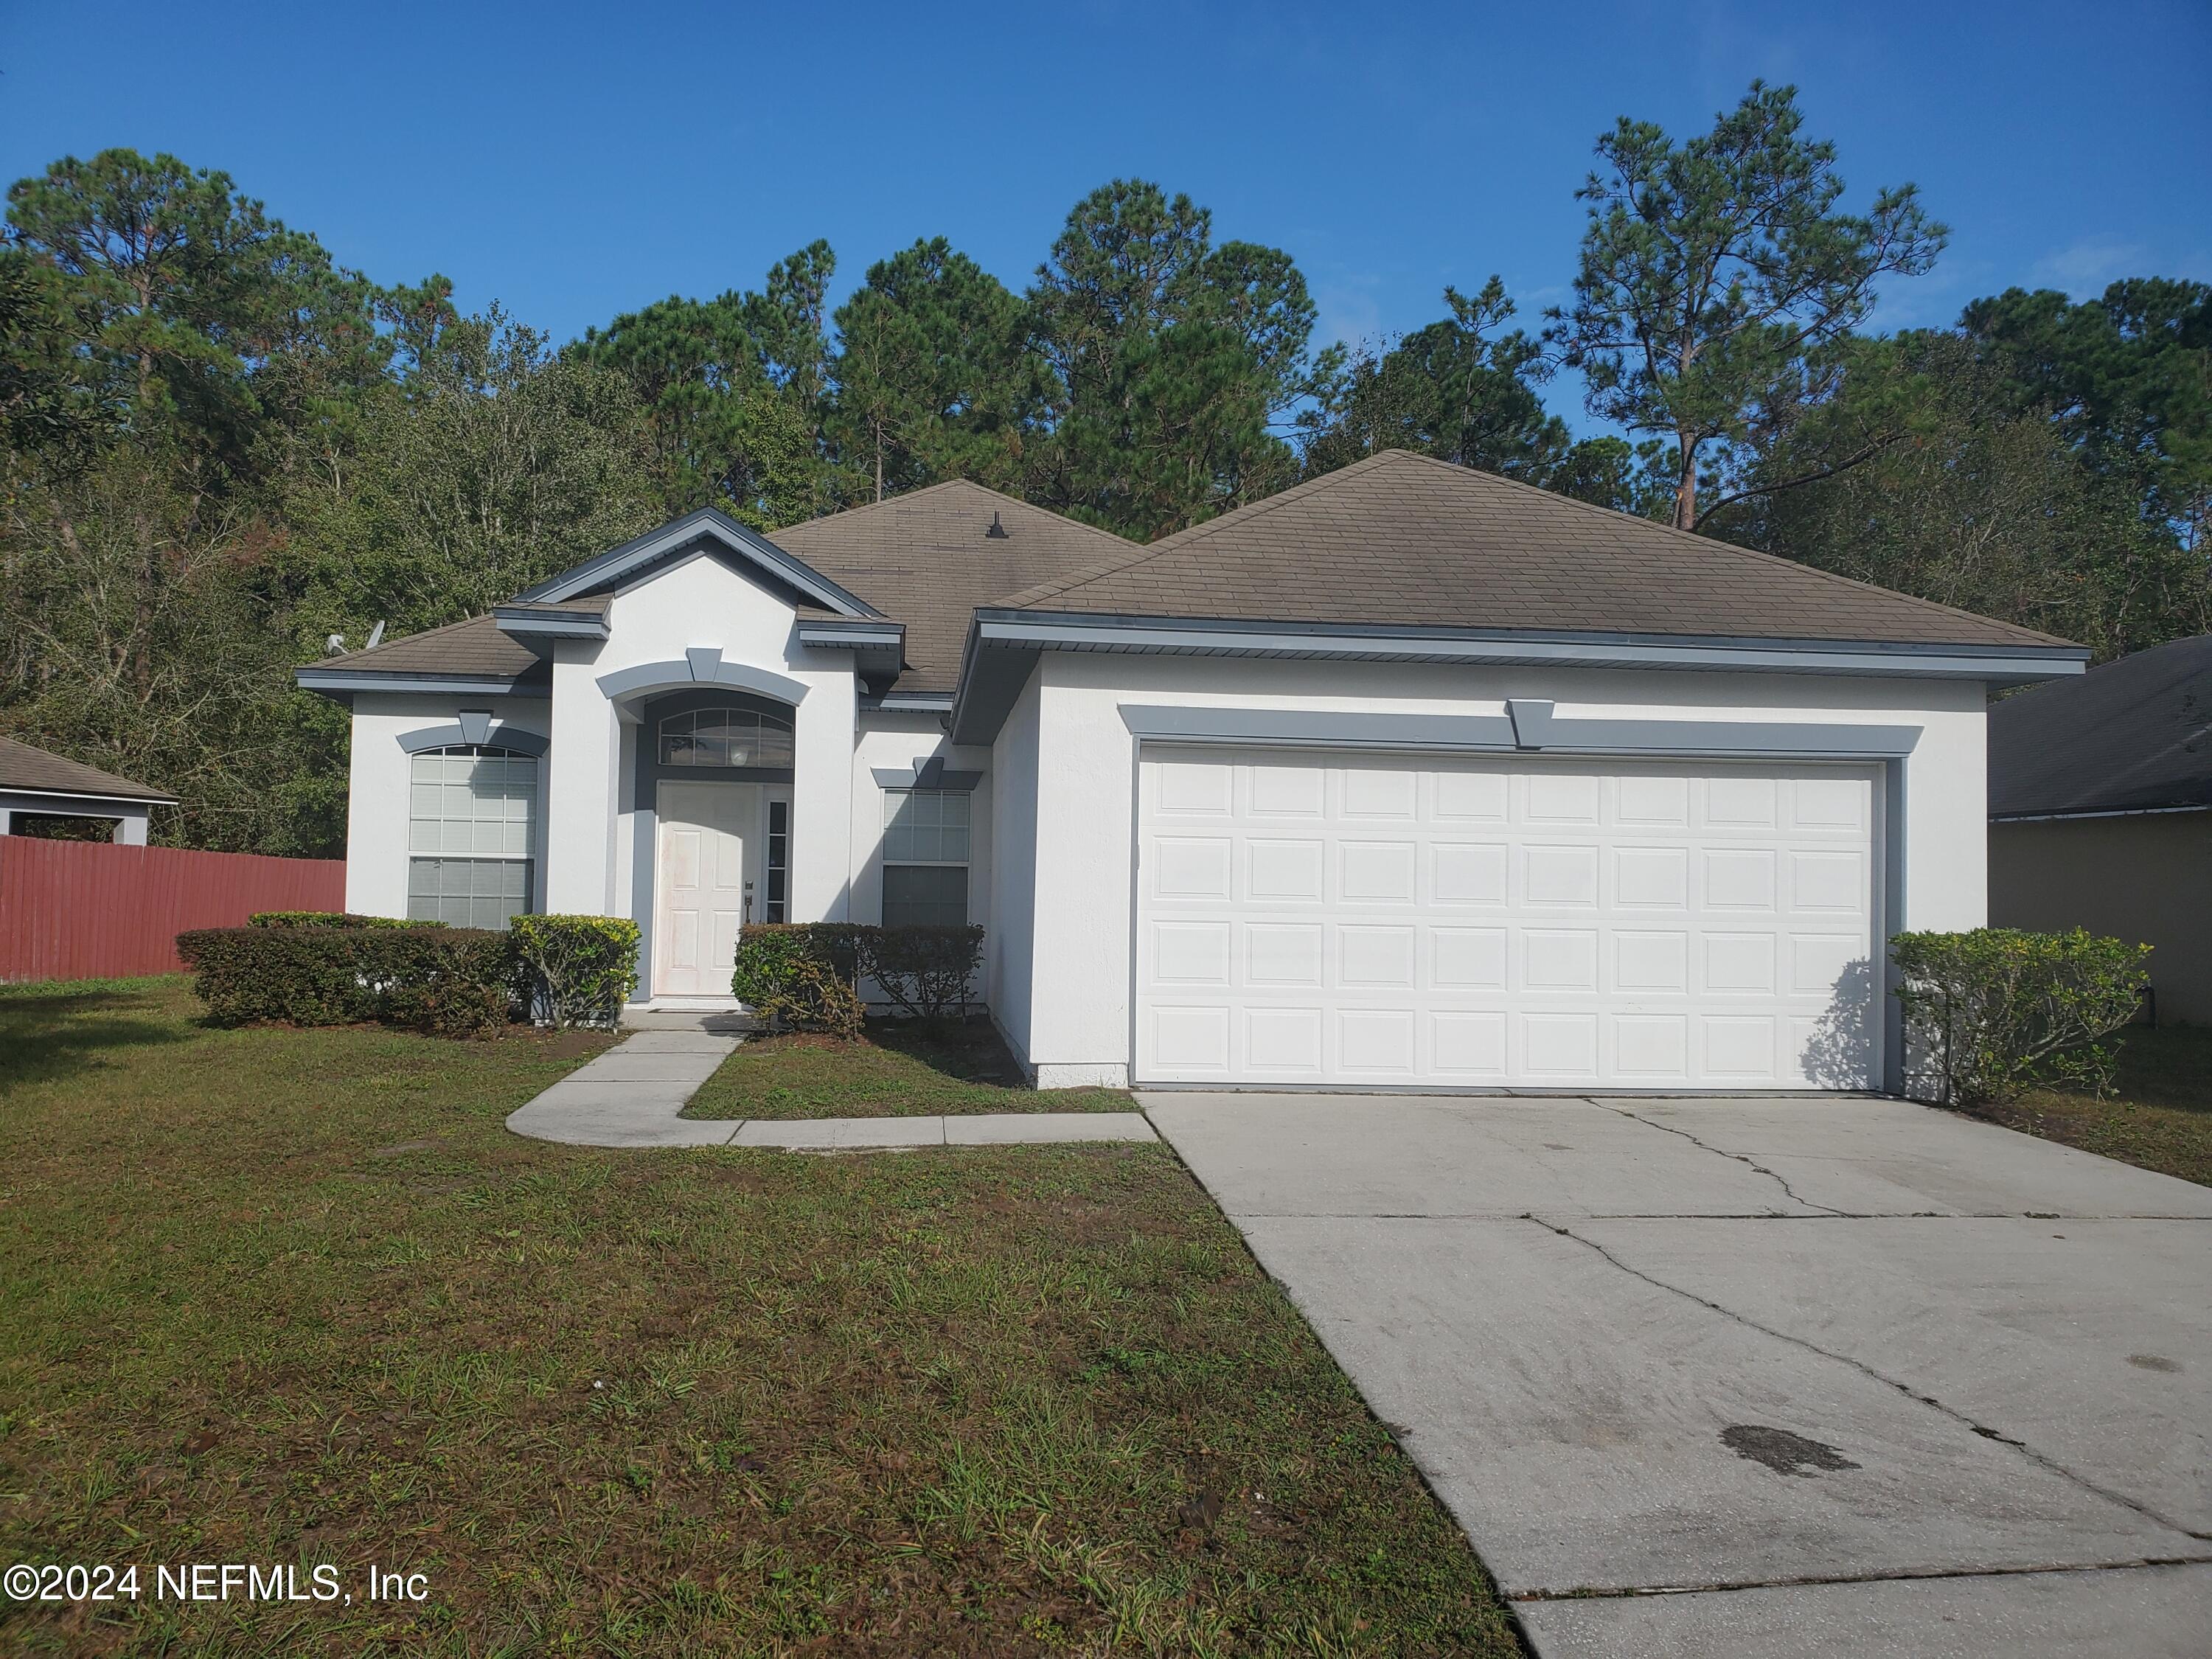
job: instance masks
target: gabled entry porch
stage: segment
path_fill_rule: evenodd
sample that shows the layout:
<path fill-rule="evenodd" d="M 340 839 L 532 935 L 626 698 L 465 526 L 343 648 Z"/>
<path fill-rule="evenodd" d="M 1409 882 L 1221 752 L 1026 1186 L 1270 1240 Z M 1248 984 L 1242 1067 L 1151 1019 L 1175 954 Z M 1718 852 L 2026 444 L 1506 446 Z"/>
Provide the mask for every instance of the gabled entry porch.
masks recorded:
<path fill-rule="evenodd" d="M 747 923 L 787 919 L 795 769 L 793 705 L 732 686 L 715 684 L 641 696 L 632 706 L 630 791 L 635 823 L 632 902 L 641 933 L 641 987 L 654 1005 L 732 1010 L 738 1006 L 730 988 L 739 932 Z"/>

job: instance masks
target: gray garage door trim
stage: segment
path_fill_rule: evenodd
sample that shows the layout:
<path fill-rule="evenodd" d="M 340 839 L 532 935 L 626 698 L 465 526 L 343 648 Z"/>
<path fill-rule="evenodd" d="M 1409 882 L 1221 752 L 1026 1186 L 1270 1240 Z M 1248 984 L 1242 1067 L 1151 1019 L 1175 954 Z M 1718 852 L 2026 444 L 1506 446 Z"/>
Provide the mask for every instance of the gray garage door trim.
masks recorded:
<path fill-rule="evenodd" d="M 1163 1079 L 1146 1036 L 1146 879 L 1143 868 L 1149 836 L 1146 763 L 1178 757 L 1234 763 L 1224 748 L 1244 750 L 1244 763 L 1289 763 L 1287 750 L 1308 750 L 1310 765 L 1326 768 L 1334 762 L 1372 767 L 1395 762 L 1411 770 L 1437 763 L 1462 768 L 1477 759 L 1468 744 L 1435 743 L 1434 717 L 1357 716 L 1362 720 L 1411 720 L 1427 733 L 1429 743 L 1382 740 L 1363 744 L 1297 743 L 1291 734 L 1302 726 L 1278 721 L 1268 737 L 1253 742 L 1269 712 L 1228 709 L 1164 710 L 1158 706 L 1125 705 L 1121 712 L 1133 735 L 1152 727 L 1133 747 L 1137 785 L 1131 829 L 1137 856 L 1133 860 L 1129 1036 L 1133 1076 L 1148 1086 L 1425 1092 L 1604 1092 L 1656 1094 L 1725 1091 L 1727 1085 L 1710 1081 L 1645 1085 L 1610 1079 L 1553 1085 L 1524 1079 L 1471 1083 L 1428 1078 L 1398 1085 L 1374 1077 L 1308 1081 L 1180 1078 Z M 1778 737 L 1816 730 L 1832 738 L 1819 753 L 1762 752 L 1760 759 L 1797 764 L 1800 775 L 1844 773 L 1872 782 L 1865 845 L 1871 860 L 1866 894 L 1869 954 L 1878 958 L 1869 1019 L 1875 1045 L 1868 1060 L 1874 1086 L 1894 1090 L 1901 1075 L 1902 1044 L 1893 999 L 1894 971 L 1881 947 L 1900 914 L 1903 888 L 1904 756 L 1919 735 L 1918 727 L 1815 727 L 1774 723 L 1767 728 Z M 1691 779 L 1699 791 L 1715 776 L 1738 773 L 1750 757 L 1744 752 L 1677 752 L 1678 734 L 1698 722 L 1549 722 L 1553 736 L 1564 726 L 1611 725 L 1644 727 L 1648 738 L 1664 738 L 1624 758 L 1617 751 L 1592 754 L 1593 766 L 1571 769 L 1589 777 L 1618 780 L 1624 769 L 1666 773 Z M 1524 761 L 1567 761 L 1578 757 L 1582 745 L 1547 746 L 1540 754 L 1525 746 L 1516 750 Z M 1485 741 L 1480 749 L 1499 751 L 1497 772 L 1518 772 L 1510 746 Z M 1741 1093 L 1768 1093 L 1788 1080 L 1745 1085 Z M 1846 757 L 1875 763 L 1852 767 L 1837 765 Z M 1778 779 L 1794 775 L 1770 766 L 1760 769 Z M 1312 714 L 1292 716 L 1310 730 Z M 1649 769 L 1636 766 L 1639 759 L 1660 763 Z"/>

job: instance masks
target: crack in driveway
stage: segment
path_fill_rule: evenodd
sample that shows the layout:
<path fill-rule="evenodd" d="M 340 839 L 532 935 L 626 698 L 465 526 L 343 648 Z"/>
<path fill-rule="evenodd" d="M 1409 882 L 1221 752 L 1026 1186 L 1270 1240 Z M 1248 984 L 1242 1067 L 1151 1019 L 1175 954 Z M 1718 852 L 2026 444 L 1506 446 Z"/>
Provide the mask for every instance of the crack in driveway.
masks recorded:
<path fill-rule="evenodd" d="M 1572 1228 L 1532 1213 L 1528 1219 L 1590 1250 L 1614 1267 L 1656 1288 L 1688 1300 L 1742 1326 L 1847 1367 L 1955 1421 L 1982 1437 L 2011 1448 L 2043 1468 L 2087 1492 L 2124 1508 L 2183 1537 L 2212 1543 L 2212 1534 L 2182 1524 L 2146 1504 L 2105 1486 L 2030 1446 L 2025 1441 L 1980 1422 L 1936 1397 L 1879 1370 L 1852 1355 L 1834 1351 L 1794 1334 L 1769 1326 L 1715 1301 L 1634 1267 L 1600 1243 L 1575 1232 Z"/>
<path fill-rule="evenodd" d="M 1775 1182 L 1792 1202 L 1835 1217 L 1847 1213 L 1798 1195 L 1786 1178 L 1747 1155 L 1728 1152 L 1712 1146 L 1686 1130 L 1649 1119 L 1607 1100 L 1583 1096 L 1588 1103 L 1609 1110 L 1645 1127 L 1681 1137 L 1705 1152 L 1743 1164 Z"/>
<path fill-rule="evenodd" d="M 1508 1593 L 1505 1599 L 1516 1603 L 1591 1600 L 1620 1600 L 1775 1589 L 1960 1579 L 1998 1578 L 2079 1573 L 2151 1571 L 2181 1566 L 2212 1565 L 2212 1552 L 2096 1562 L 1985 1566 L 1951 1569 L 1911 1569 L 1843 1575 L 1810 1575 L 1651 1586 L 1582 1588 L 1563 1590 L 1541 1589 Z"/>

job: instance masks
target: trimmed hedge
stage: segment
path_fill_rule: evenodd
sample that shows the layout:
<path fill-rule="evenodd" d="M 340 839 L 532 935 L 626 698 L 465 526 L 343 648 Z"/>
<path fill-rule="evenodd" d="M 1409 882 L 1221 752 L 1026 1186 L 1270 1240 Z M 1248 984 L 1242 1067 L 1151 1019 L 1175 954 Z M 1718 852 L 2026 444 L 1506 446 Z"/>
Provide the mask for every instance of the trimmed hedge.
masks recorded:
<path fill-rule="evenodd" d="M 873 979 L 896 1009 L 909 1016 L 937 1023 L 963 1010 L 980 958 L 984 932 L 981 927 L 884 928 L 862 923 L 755 923 L 742 929 L 732 981 L 732 993 L 775 1024 L 852 1034 L 859 1030 L 863 1010 L 856 989 L 862 979 Z"/>
<path fill-rule="evenodd" d="M 249 917 L 248 926 L 263 928 L 368 928 L 395 929 L 442 928 L 448 925 L 441 921 L 404 919 L 358 914 L 302 911 L 276 911 L 254 914 Z"/>
<path fill-rule="evenodd" d="M 732 992 L 777 1029 L 786 1027 L 853 1036 L 860 1030 L 864 1011 L 854 988 L 858 969 L 857 926 L 850 924 L 762 923 L 743 927 L 735 958 Z"/>
<path fill-rule="evenodd" d="M 611 1024 L 635 980 L 639 929 L 625 918 L 519 915 L 508 931 L 456 928 L 440 923 L 311 913 L 264 913 L 242 927 L 198 930 L 178 936 L 179 954 L 196 975 L 196 991 L 218 1023 L 276 1022 L 305 1025 L 382 1022 L 453 1036 L 484 1035 L 520 1015 L 563 1025 Z"/>
<path fill-rule="evenodd" d="M 1899 933 L 1890 945 L 1901 978 L 1896 995 L 1903 1012 L 1911 1079 L 1931 1101 L 1960 1104 L 2008 1101 L 2034 1086 L 2053 1085 L 2110 1093 L 2114 1085 L 2117 1054 L 2106 1038 L 2136 1018 L 2148 976 L 2144 965 L 2151 947 L 2092 935 L 2079 928 L 2063 934 L 2007 929 Z"/>
<path fill-rule="evenodd" d="M 935 1024 L 964 1010 L 973 979 L 981 961 L 984 929 L 975 927 L 914 927 L 870 929 L 860 951 L 863 972 L 873 978 L 891 1002 L 904 1013 Z"/>
<path fill-rule="evenodd" d="M 269 1021 L 308 1025 L 378 1022 L 409 1026 L 445 1036 L 479 1036 L 506 1022 L 514 1004 L 517 977 L 514 946 L 507 933 L 489 930 L 279 925 L 190 931 L 178 936 L 179 953 L 196 975 L 195 988 L 214 1019 L 222 1024 Z"/>
<path fill-rule="evenodd" d="M 511 935 L 518 959 L 532 988 L 533 1017 L 560 1027 L 613 1025 L 637 978 L 641 930 L 632 920 L 601 916 L 521 915 L 512 919 Z"/>

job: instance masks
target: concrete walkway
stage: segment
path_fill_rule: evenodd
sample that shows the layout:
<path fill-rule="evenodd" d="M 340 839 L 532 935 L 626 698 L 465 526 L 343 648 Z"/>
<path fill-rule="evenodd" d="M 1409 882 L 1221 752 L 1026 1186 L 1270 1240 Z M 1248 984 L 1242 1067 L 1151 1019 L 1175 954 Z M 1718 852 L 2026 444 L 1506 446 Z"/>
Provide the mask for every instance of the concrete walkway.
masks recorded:
<path fill-rule="evenodd" d="M 1767 1100 L 1469 1099 L 1159 1093 L 1141 1097 L 1158 1129 L 1212 1192 L 1466 1529 L 1545 1659 L 1903 1656 L 1998 1659 L 2077 1653 L 2181 1659 L 2212 1650 L 2212 1190 L 1909 1103 L 1833 1097 Z"/>
<path fill-rule="evenodd" d="M 738 1047 L 742 1036 L 696 1029 L 639 1030 L 606 1053 L 571 1073 L 510 1115 L 506 1126 L 519 1135 L 566 1144 L 605 1146 L 744 1146 L 818 1152 L 929 1146 L 1157 1140 L 1158 1137 L 1142 1113 L 1024 1113 L 800 1120 L 687 1120 L 679 1115 L 690 1099 Z"/>

